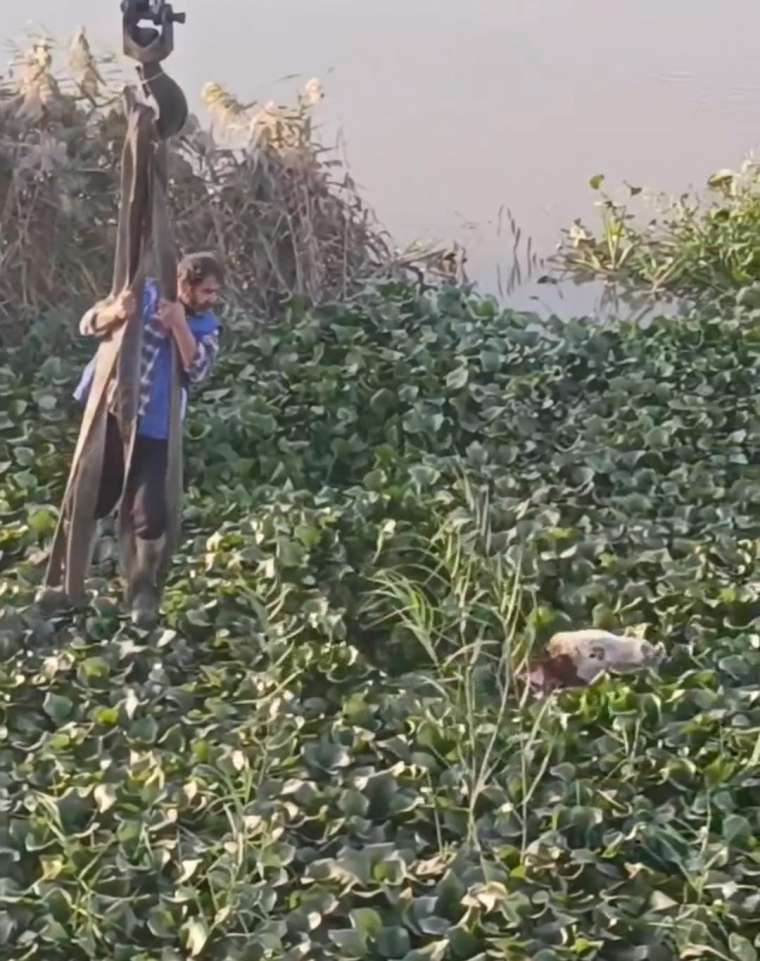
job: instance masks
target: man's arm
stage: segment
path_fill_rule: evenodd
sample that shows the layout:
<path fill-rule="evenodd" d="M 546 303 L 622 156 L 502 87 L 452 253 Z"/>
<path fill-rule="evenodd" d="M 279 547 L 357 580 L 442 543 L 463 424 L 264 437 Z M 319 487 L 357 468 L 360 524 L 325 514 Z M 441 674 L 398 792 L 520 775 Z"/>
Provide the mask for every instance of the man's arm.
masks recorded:
<path fill-rule="evenodd" d="M 104 337 L 123 324 L 134 310 L 135 302 L 134 295 L 129 291 L 125 291 L 109 304 L 102 302 L 87 311 L 80 322 L 80 333 L 85 336 Z"/>
<path fill-rule="evenodd" d="M 173 337 L 178 348 L 183 368 L 188 373 L 194 361 L 198 347 L 196 340 L 187 322 L 184 308 L 180 302 L 173 302 L 163 301 L 159 307 L 158 316 L 159 321 L 164 330 Z"/>

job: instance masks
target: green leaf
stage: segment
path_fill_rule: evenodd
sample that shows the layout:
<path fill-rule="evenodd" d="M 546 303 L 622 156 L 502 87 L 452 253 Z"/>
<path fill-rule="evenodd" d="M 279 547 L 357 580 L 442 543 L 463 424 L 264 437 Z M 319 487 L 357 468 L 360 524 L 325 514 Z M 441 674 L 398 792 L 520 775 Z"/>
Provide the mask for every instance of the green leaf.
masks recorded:
<path fill-rule="evenodd" d="M 474 961 L 475 957 L 482 951 L 484 946 L 481 940 L 468 931 L 461 928 L 451 928 L 448 934 L 448 938 L 451 949 L 451 954 L 454 961 Z"/>
<path fill-rule="evenodd" d="M 47 393 L 41 393 L 36 396 L 35 400 L 39 408 L 44 411 L 50 411 L 56 409 L 59 404 L 59 400 L 55 395 Z"/>
<path fill-rule="evenodd" d="M 431 942 L 423 948 L 410 951 L 404 957 L 403 961 L 444 961 L 448 952 L 449 943 L 446 939 Z"/>
<path fill-rule="evenodd" d="M 329 939 L 339 948 L 339 957 L 346 959 L 357 959 L 364 958 L 367 954 L 367 947 L 364 936 L 359 931 L 352 929 L 345 929 L 341 930 L 333 930 L 328 932 Z"/>
<path fill-rule="evenodd" d="M 651 448 L 658 449 L 664 448 L 670 446 L 671 438 L 670 432 L 666 428 L 662 428 L 654 428 L 646 433 L 644 439 L 647 446 Z"/>
<path fill-rule="evenodd" d="M 396 396 L 387 388 L 382 388 L 374 393 L 370 399 L 369 406 L 373 413 L 383 416 L 390 410 L 396 406 L 397 400 Z"/>
<path fill-rule="evenodd" d="M 365 940 L 375 938 L 383 926 L 382 918 L 374 909 L 368 908 L 357 908 L 350 912 L 351 921 L 354 927 L 362 936 Z"/>
<path fill-rule="evenodd" d="M 74 708 L 74 704 L 72 700 L 66 696 L 48 693 L 44 699 L 43 709 L 48 716 L 57 724 L 63 724 L 68 720 L 72 713 Z"/>
<path fill-rule="evenodd" d="M 729 946 L 732 956 L 739 961 L 757 961 L 757 952 L 749 940 L 737 934 L 731 934 L 729 938 Z"/>
<path fill-rule="evenodd" d="M 484 373 L 492 374 L 500 370 L 504 362 L 504 358 L 502 354 L 496 351 L 489 350 L 485 350 L 480 352 L 480 364 Z"/>
<path fill-rule="evenodd" d="M 106 726 L 113 726 L 119 723 L 119 712 L 117 708 L 100 707 L 95 710 L 94 717 L 96 723 Z"/>
<path fill-rule="evenodd" d="M 155 719 L 150 716 L 146 716 L 133 721 L 129 728 L 129 734 L 131 738 L 139 742 L 150 744 L 154 743 L 158 735 L 158 725 Z"/>
<path fill-rule="evenodd" d="M 0 912 L 0 945 L 8 945 L 16 927 L 16 923 L 10 914 L 4 911 Z"/>
<path fill-rule="evenodd" d="M 446 378 L 446 386 L 451 390 L 457 391 L 463 389 L 467 384 L 469 377 L 469 371 L 467 366 L 462 366 L 451 371 Z"/>
<path fill-rule="evenodd" d="M 397 959 L 406 955 L 411 949 L 409 934 L 406 929 L 400 926 L 393 927 L 384 927 L 377 933 L 376 944 L 377 950 L 381 957 L 389 959 Z"/>
<path fill-rule="evenodd" d="M 378 492 L 382 491 L 386 485 L 387 481 L 387 476 L 385 471 L 381 469 L 376 469 L 366 474 L 363 479 L 363 484 L 368 490 Z"/>
<path fill-rule="evenodd" d="M 748 819 L 742 816 L 733 814 L 729 814 L 724 820 L 723 825 L 723 836 L 729 844 L 738 844 L 744 846 L 748 844 L 754 837 L 754 831 Z"/>
<path fill-rule="evenodd" d="M 28 467 L 34 464 L 36 457 L 34 450 L 31 448 L 20 446 L 14 450 L 14 456 L 17 464 L 22 467 Z"/>
<path fill-rule="evenodd" d="M 176 922 L 172 913 L 168 908 L 159 905 L 153 908 L 149 911 L 147 924 L 150 931 L 155 937 L 167 940 L 176 938 L 177 932 Z M 203 947 L 203 943 L 194 953 L 187 940 L 186 945 L 191 952 L 191 955 L 199 954 Z"/>
<path fill-rule="evenodd" d="M 409 470 L 410 478 L 415 487 L 420 491 L 427 489 L 436 484 L 440 476 L 439 471 L 429 465 L 417 464 Z"/>
<path fill-rule="evenodd" d="M 668 911 L 678 907 L 678 903 L 662 891 L 654 891 L 651 896 L 650 903 L 652 910 L 657 911 Z"/>
<path fill-rule="evenodd" d="M 263 437 L 271 437 L 276 433 L 277 427 L 277 422 L 273 416 L 268 414 L 257 414 L 253 413 L 247 415 L 247 423 L 254 429 L 256 433 Z"/>
<path fill-rule="evenodd" d="M 303 547 L 296 541 L 281 537 L 278 541 L 277 547 L 278 551 L 278 556 L 283 566 L 287 568 L 299 567 L 304 563 L 305 553 Z"/>
<path fill-rule="evenodd" d="M 84 660 L 81 665 L 79 675 L 87 682 L 100 679 L 107 678 L 110 672 L 108 664 L 102 657 L 92 657 Z"/>
<path fill-rule="evenodd" d="M 38 537 L 43 537 L 52 533 L 55 529 L 57 521 L 51 510 L 42 508 L 30 512 L 28 518 L 28 524 L 33 533 Z"/>
<path fill-rule="evenodd" d="M 341 796 L 339 805 L 344 814 L 350 817 L 365 817 L 369 806 L 369 801 L 361 792 L 354 790 L 345 790 Z"/>

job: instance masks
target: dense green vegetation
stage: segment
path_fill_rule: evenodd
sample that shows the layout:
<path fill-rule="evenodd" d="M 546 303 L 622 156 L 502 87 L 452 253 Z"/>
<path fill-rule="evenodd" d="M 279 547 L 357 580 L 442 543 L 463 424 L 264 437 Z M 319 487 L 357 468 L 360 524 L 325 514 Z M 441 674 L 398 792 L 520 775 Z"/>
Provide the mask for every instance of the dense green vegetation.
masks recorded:
<path fill-rule="evenodd" d="M 642 229 L 629 208 L 602 194 L 600 234 L 577 224 L 566 234 L 556 262 L 578 280 L 602 279 L 649 302 L 666 294 L 688 304 L 676 317 L 567 321 L 517 314 L 461 287 L 425 287 L 436 258 L 417 258 L 418 285 L 401 282 L 408 260 L 392 254 L 348 176 L 312 139 L 313 83 L 292 108 L 267 107 L 255 115 L 216 84 L 206 87 L 206 102 L 227 126 L 252 134 L 241 146 L 220 145 L 192 123 L 173 154 L 173 208 L 182 245 L 216 245 L 231 267 L 223 353 L 213 380 L 195 401 L 187 424 L 185 538 L 166 589 L 161 628 L 147 634 L 130 627 L 119 604 L 112 532 L 104 532 L 85 606 L 46 621 L 31 603 L 44 567 L 79 422 L 70 395 L 88 346 L 74 339 L 75 311 L 108 287 L 116 151 L 123 129 L 104 70 L 80 36 L 69 75 L 57 75 L 49 45 L 39 43 L 0 87 L 0 848 L 0 958 L 16 961 L 354 961 L 756 960 L 760 941 L 760 630 L 760 399 L 760 274 L 756 167 L 713 177 L 714 202 L 707 208 L 682 197 Z M 664 642 L 668 657 L 656 670 L 542 695 L 527 686 L 525 669 L 556 630 L 590 626 Z"/>
<path fill-rule="evenodd" d="M 244 316 L 229 319 L 222 361 L 188 421 L 186 539 L 165 596 L 163 626 L 149 635 L 134 631 L 121 616 L 107 537 L 94 572 L 90 607 L 45 623 L 29 606 L 42 569 L 77 422 L 67 398 L 82 357 L 57 316 L 38 321 L 0 369 L 0 956 L 44 961 L 212 959 L 597 959 L 754 958 L 760 932 L 758 770 L 760 757 L 758 519 L 760 313 L 741 302 L 646 325 L 539 321 L 455 288 L 424 293 L 402 285 L 369 287 L 349 304 L 291 310 L 278 326 L 255 326 Z M 664 640 L 669 655 L 657 674 L 602 678 L 591 686 L 534 698 L 522 683 L 519 667 L 556 629 L 595 624 Z"/>
<path fill-rule="evenodd" d="M 646 295 L 657 303 L 667 296 L 694 302 L 707 295 L 713 302 L 727 297 L 728 310 L 737 289 L 754 287 L 760 283 L 760 255 L 757 242 L 760 219 L 760 168 L 755 161 L 746 161 L 739 170 L 719 170 L 708 179 L 705 197 L 685 194 L 677 198 L 649 197 L 638 187 L 628 186 L 628 199 L 623 201 L 604 188 L 604 175 L 592 177 L 590 185 L 597 194 L 601 225 L 596 232 L 578 220 L 564 232 L 554 265 L 580 282 L 595 280 L 613 284 L 616 291 L 636 296 Z M 746 296 L 755 301 L 760 300 L 754 288 Z"/>

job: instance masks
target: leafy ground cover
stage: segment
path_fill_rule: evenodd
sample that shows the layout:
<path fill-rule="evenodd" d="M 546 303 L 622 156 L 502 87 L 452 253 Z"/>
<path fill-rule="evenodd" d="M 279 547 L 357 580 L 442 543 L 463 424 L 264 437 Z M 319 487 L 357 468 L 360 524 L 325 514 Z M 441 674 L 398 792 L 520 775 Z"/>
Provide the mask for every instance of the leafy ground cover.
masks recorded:
<path fill-rule="evenodd" d="M 344 304 L 291 313 L 275 330 L 232 322 L 214 381 L 195 404 L 188 426 L 186 540 L 166 593 L 162 628 L 148 635 L 134 630 L 119 616 L 108 537 L 97 559 L 91 606 L 46 623 L 31 608 L 77 423 L 67 398 L 81 357 L 55 318 L 38 322 L 0 370 L 0 956 L 31 961 L 222 959 L 466 961 L 470 959 L 756 959 L 760 933 L 758 767 L 760 756 L 758 517 L 760 314 L 740 295 L 736 304 L 647 325 L 541 322 L 455 288 L 432 293 L 386 284 Z M 536 700 L 522 687 L 518 667 L 554 630 L 592 625 L 638 633 L 666 644 L 668 656 L 657 675 L 612 678 Z"/>

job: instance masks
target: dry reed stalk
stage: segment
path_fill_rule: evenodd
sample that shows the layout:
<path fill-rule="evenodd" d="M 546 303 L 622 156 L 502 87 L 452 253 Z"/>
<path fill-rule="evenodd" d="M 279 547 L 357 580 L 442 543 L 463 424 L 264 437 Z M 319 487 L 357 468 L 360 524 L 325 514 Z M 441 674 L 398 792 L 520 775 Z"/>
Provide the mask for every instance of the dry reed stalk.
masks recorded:
<path fill-rule="evenodd" d="M 446 251 L 412 250 L 398 255 L 335 152 L 316 141 L 312 112 L 325 96 L 319 80 L 311 79 L 297 96 L 295 105 L 244 103 L 216 83 L 206 84 L 201 95 L 216 122 L 216 137 L 192 117 L 171 151 L 171 199 L 180 249 L 213 248 L 228 262 L 230 282 L 226 295 L 230 304 L 263 321 L 274 320 L 292 296 L 313 304 L 350 297 L 369 280 L 385 275 L 451 278 L 451 259 Z M 0 85 L 0 342 L 13 340 L 34 317 L 64 310 L 74 314 L 109 288 L 118 198 L 118 160 L 125 125 L 118 101 L 123 75 L 109 78 L 108 59 L 93 54 L 84 31 L 79 31 L 72 42 L 67 63 L 55 71 L 55 46 L 48 40 L 35 41 L 25 55 L 18 56 L 16 72 Z"/>

